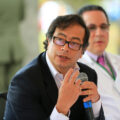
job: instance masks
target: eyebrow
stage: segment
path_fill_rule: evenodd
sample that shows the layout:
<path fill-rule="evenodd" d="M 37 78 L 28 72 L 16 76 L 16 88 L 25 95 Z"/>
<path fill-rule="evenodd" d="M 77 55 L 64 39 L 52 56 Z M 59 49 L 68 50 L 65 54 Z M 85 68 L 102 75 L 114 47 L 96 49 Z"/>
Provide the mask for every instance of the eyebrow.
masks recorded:
<path fill-rule="evenodd" d="M 77 37 L 72 37 L 71 40 L 77 40 L 81 42 L 81 39 Z"/>
<path fill-rule="evenodd" d="M 90 25 L 86 25 L 89 26 L 96 26 L 96 24 L 88 24 Z M 102 23 L 99 25 L 108 25 L 108 23 Z"/>
<path fill-rule="evenodd" d="M 58 35 L 64 36 L 66 38 L 68 37 L 66 35 L 62 33 L 58 33 Z"/>
<path fill-rule="evenodd" d="M 81 39 L 77 37 L 72 37 L 71 40 L 77 40 L 81 42 Z M 66 35 L 62 33 L 58 33 L 58 35 L 64 36 L 66 38 L 68 37 Z"/>

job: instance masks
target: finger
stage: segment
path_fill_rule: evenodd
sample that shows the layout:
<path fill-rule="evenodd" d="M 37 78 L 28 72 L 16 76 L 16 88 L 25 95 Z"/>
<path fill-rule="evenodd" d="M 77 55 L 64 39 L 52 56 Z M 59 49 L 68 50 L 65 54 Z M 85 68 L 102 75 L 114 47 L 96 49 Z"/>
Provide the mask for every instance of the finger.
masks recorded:
<path fill-rule="evenodd" d="M 78 74 L 79 76 L 79 71 L 77 70 L 75 71 L 74 71 L 70 79 L 70 81 L 73 85 L 75 83 L 75 79 L 76 81 Z"/>
<path fill-rule="evenodd" d="M 85 90 L 81 92 L 81 95 L 85 95 L 90 96 L 88 95 L 93 95 L 93 91 L 91 90 Z"/>
<path fill-rule="evenodd" d="M 64 82 L 63 80 L 64 83 L 69 82 L 69 80 L 71 76 L 72 72 L 73 74 L 73 69 L 71 67 L 66 74 L 64 78 Z"/>
<path fill-rule="evenodd" d="M 98 101 L 100 99 L 100 95 L 99 94 L 97 95 L 96 96 L 92 98 L 92 102 L 94 103 Z"/>
<path fill-rule="evenodd" d="M 93 103 L 97 102 L 100 98 L 100 95 L 95 96 L 91 95 L 88 96 L 83 99 L 84 102 L 91 100 L 92 104 Z"/>
<path fill-rule="evenodd" d="M 80 87 L 81 81 L 79 78 L 75 83 L 76 85 Z"/>
<path fill-rule="evenodd" d="M 84 98 L 83 101 L 84 102 L 90 101 L 92 96 L 88 96 Z"/>
<path fill-rule="evenodd" d="M 89 81 L 86 81 L 82 83 L 81 88 L 84 89 L 93 89 L 94 88 L 95 90 L 96 86 L 93 82 Z"/>

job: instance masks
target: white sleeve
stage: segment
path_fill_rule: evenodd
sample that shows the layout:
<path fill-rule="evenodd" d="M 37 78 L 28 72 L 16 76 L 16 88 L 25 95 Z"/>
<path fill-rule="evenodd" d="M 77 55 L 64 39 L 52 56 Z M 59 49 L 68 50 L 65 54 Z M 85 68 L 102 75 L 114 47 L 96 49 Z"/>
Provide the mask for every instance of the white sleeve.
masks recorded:
<path fill-rule="evenodd" d="M 50 120 L 69 120 L 68 116 L 66 116 L 63 114 L 58 112 L 56 108 L 55 106 L 50 116 Z"/>
<path fill-rule="evenodd" d="M 99 115 L 101 107 L 102 104 L 101 99 L 95 103 L 92 103 L 93 113 L 95 118 L 97 118 Z"/>

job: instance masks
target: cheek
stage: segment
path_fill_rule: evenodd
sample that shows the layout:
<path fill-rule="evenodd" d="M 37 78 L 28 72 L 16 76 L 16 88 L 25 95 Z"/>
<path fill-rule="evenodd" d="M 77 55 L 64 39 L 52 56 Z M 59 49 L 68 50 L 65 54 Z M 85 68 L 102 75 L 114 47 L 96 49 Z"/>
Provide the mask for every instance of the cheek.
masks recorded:
<path fill-rule="evenodd" d="M 81 58 L 83 54 L 83 52 L 82 47 L 80 53 L 79 51 L 79 56 L 77 57 Z"/>
<path fill-rule="evenodd" d="M 82 49 L 80 52 L 72 54 L 74 55 L 72 56 L 75 56 L 73 59 L 76 61 L 82 57 Z"/>
<path fill-rule="evenodd" d="M 89 43 L 92 43 L 95 36 L 95 34 L 91 32 L 90 35 L 89 39 Z"/>
<path fill-rule="evenodd" d="M 107 46 L 109 41 L 109 33 L 105 33 L 107 34 L 104 36 L 105 42 L 106 47 Z"/>
<path fill-rule="evenodd" d="M 105 43 L 105 47 L 107 47 L 109 40 L 108 42 L 108 38 Z"/>
<path fill-rule="evenodd" d="M 53 51 L 55 47 L 54 46 L 53 42 L 51 42 L 53 41 L 49 42 L 48 49 L 49 51 Z"/>
<path fill-rule="evenodd" d="M 54 51 L 54 47 L 53 43 L 50 42 L 48 46 L 48 50 L 46 51 L 50 54 L 53 53 Z M 52 55 L 53 55 L 54 54 L 52 54 Z"/>
<path fill-rule="evenodd" d="M 106 40 L 108 44 L 109 38 L 109 32 L 106 36 Z"/>
<path fill-rule="evenodd" d="M 93 46 L 94 40 L 93 41 L 94 37 L 91 36 L 89 39 L 88 44 L 89 42 L 89 46 Z"/>

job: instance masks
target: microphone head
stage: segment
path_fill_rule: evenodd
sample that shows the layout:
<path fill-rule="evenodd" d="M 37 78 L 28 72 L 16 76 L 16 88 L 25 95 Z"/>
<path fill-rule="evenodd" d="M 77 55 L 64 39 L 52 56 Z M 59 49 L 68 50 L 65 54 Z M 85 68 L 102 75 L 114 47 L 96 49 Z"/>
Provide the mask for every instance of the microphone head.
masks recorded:
<path fill-rule="evenodd" d="M 88 81 L 88 77 L 86 73 L 82 72 L 78 75 L 77 79 L 80 79 L 82 82 L 87 81 Z"/>

